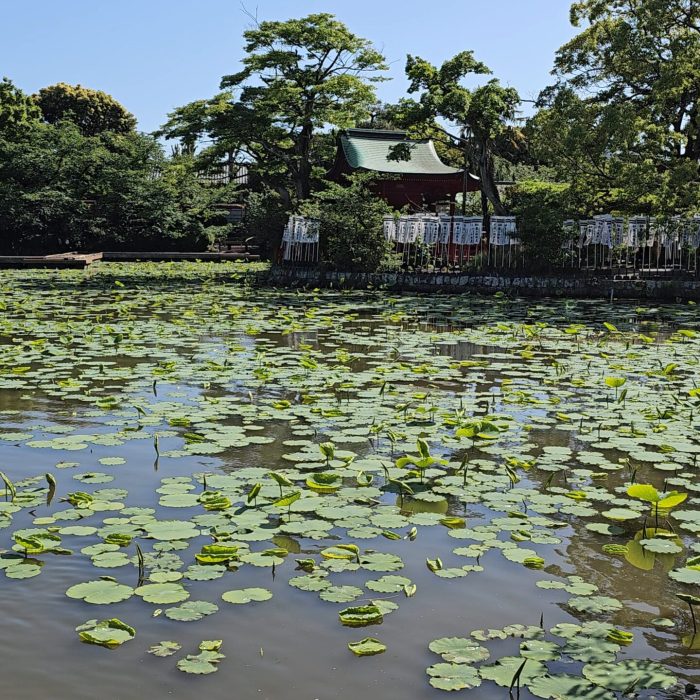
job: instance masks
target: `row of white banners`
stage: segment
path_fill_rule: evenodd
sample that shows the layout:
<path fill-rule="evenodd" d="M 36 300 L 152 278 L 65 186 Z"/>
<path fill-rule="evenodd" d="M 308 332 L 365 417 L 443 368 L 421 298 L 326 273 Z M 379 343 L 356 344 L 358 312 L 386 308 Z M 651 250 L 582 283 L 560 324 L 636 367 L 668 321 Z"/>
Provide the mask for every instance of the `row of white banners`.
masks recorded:
<path fill-rule="evenodd" d="M 291 215 L 284 229 L 282 241 L 286 243 L 315 244 L 319 242 L 319 236 L 320 220 Z"/>
<path fill-rule="evenodd" d="M 576 243 L 576 238 L 579 247 L 590 245 L 599 245 L 610 248 L 617 247 L 637 248 L 643 246 L 651 247 L 657 244 L 668 248 L 677 245 L 694 248 L 700 247 L 700 216 L 687 219 L 675 218 L 658 222 L 652 218 L 641 216 L 631 217 L 627 219 L 610 215 L 602 215 L 585 220 L 565 222 L 565 227 L 571 234 L 571 243 Z"/>
<path fill-rule="evenodd" d="M 447 245 L 451 244 L 465 246 L 477 245 L 481 243 L 484 235 L 483 218 L 478 216 L 420 215 L 403 215 L 398 217 L 384 216 L 384 235 L 387 240 L 397 243 L 405 244 L 422 243 L 428 245 Z M 517 230 L 515 217 L 492 216 L 490 224 L 489 243 L 497 246 L 517 244 Z"/>
<path fill-rule="evenodd" d="M 658 245 L 668 247 L 676 245 L 695 248 L 700 247 L 700 216 L 689 219 L 677 218 L 658 223 L 652 218 L 639 216 L 626 219 L 609 215 L 602 215 L 585 220 L 564 222 L 565 229 L 571 233 L 567 247 L 574 245 L 580 246 L 599 245 L 610 248 L 622 246 L 630 248 Z M 418 215 L 384 216 L 383 227 L 385 238 L 389 241 L 402 244 L 422 243 L 428 245 L 479 245 L 484 237 L 483 218 L 478 216 Z M 282 238 L 284 243 L 315 244 L 319 242 L 319 220 L 298 216 L 290 216 Z M 490 245 L 500 246 L 518 244 L 516 218 L 505 216 L 491 216 L 488 241 Z"/>

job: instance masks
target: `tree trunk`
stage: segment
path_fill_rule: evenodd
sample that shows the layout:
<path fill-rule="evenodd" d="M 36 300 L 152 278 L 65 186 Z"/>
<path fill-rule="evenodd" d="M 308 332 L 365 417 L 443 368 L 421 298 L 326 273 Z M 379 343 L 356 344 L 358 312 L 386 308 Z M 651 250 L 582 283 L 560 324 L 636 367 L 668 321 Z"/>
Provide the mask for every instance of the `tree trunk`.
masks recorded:
<path fill-rule="evenodd" d="M 295 187 L 297 198 L 300 201 L 310 198 L 311 193 L 311 149 L 313 134 L 313 125 L 309 122 L 302 127 L 297 145 L 298 165 L 295 180 Z"/>
<path fill-rule="evenodd" d="M 500 216 L 505 215 L 508 213 L 500 198 L 494 175 L 493 166 L 493 160 L 487 142 L 482 142 L 478 144 L 478 165 L 482 191 L 492 206 L 495 215 Z"/>

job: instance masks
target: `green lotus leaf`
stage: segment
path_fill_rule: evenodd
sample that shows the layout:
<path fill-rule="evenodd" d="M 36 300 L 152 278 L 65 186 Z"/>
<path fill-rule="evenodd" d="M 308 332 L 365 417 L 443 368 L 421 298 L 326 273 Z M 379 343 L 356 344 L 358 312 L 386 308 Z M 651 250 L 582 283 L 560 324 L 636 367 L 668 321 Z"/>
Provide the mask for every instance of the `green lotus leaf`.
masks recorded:
<path fill-rule="evenodd" d="M 172 583 L 151 583 L 140 586 L 134 589 L 134 593 L 142 598 L 145 602 L 159 604 L 167 604 L 180 602 L 188 599 L 190 594 L 178 583 L 170 582 Z"/>
<path fill-rule="evenodd" d="M 520 647 L 520 653 L 523 658 L 531 659 L 537 661 L 557 660 L 560 655 L 560 647 L 555 643 L 543 640 L 529 640 L 522 643 Z"/>
<path fill-rule="evenodd" d="M 583 635 L 577 635 L 576 637 L 569 639 L 561 652 L 575 660 L 587 663 L 613 661 L 620 648 L 618 644 L 607 641 L 607 638 L 595 637 L 590 637 Z"/>
<path fill-rule="evenodd" d="M 566 674 L 550 674 L 534 678 L 528 685 L 528 690 L 536 697 L 555 700 L 615 700 L 615 695 L 600 687 L 592 685 L 580 677 Z"/>
<path fill-rule="evenodd" d="M 348 647 L 352 653 L 358 656 L 370 656 L 383 653 L 387 647 L 377 639 L 368 637 L 356 642 L 352 642 L 348 643 Z"/>
<path fill-rule="evenodd" d="M 445 661 L 458 664 L 473 663 L 486 660 L 490 655 L 488 649 L 467 638 L 454 638 L 443 638 L 432 641 L 429 645 L 429 649 L 435 653 L 440 654 Z"/>
<path fill-rule="evenodd" d="M 662 665 L 656 662 L 644 660 L 633 660 L 630 659 L 612 663 L 599 663 L 585 665 L 582 670 L 583 676 L 596 685 L 618 692 L 626 691 L 630 688 L 637 690 L 656 688 L 661 689 L 668 689 L 677 682 L 676 677 L 668 673 Z"/>
<path fill-rule="evenodd" d="M 347 603 L 355 600 L 363 595 L 363 589 L 353 586 L 345 585 L 343 586 L 331 586 L 326 588 L 320 592 L 319 597 L 324 601 L 336 603 Z"/>
<path fill-rule="evenodd" d="M 136 633 L 134 628 L 116 618 L 102 620 L 90 620 L 76 628 L 80 638 L 84 642 L 110 648 L 114 648 L 134 638 Z"/>
<path fill-rule="evenodd" d="M 69 588 L 66 592 L 67 597 L 83 600 L 88 603 L 95 604 L 107 604 L 116 603 L 127 599 L 131 597 L 135 591 L 132 587 L 110 580 L 96 580 L 78 584 Z"/>
<path fill-rule="evenodd" d="M 217 605 L 204 601 L 195 601 L 187 600 L 178 606 L 167 608 L 164 613 L 167 618 L 178 621 L 186 622 L 199 620 L 206 616 L 216 613 L 219 609 Z"/>
<path fill-rule="evenodd" d="M 163 521 L 154 520 L 145 525 L 146 534 L 150 537 L 157 540 L 187 540 L 199 535 L 199 531 L 194 524 L 188 521 L 171 520 Z"/>
<path fill-rule="evenodd" d="M 464 664 L 438 663 L 427 668 L 426 672 L 430 677 L 429 681 L 431 686 L 438 689 L 448 691 L 453 691 L 476 688 L 481 684 L 481 679 L 477 670 L 471 666 Z"/>
<path fill-rule="evenodd" d="M 404 587 L 411 584 L 411 580 L 402 576 L 390 575 L 386 575 L 374 580 L 370 580 L 365 583 L 366 587 L 370 590 L 381 593 L 395 593 L 404 589 Z"/>
<path fill-rule="evenodd" d="M 261 588 L 247 588 L 243 589 L 225 591 L 222 595 L 223 600 L 229 603 L 236 604 L 243 604 L 255 601 L 256 602 L 260 602 L 268 600 L 272 598 L 272 594 L 269 590 Z"/>
<path fill-rule="evenodd" d="M 176 653 L 181 647 L 179 643 L 172 641 L 162 641 L 157 644 L 151 646 L 147 651 L 149 653 L 159 657 L 167 657 Z"/>
<path fill-rule="evenodd" d="M 517 657 L 503 657 L 493 664 L 480 667 L 478 672 L 482 679 L 493 681 L 499 685 L 508 688 L 510 687 L 516 673 L 520 670 L 519 682 L 521 686 L 528 685 L 533 679 L 546 674 L 547 670 L 546 666 L 539 661 Z M 523 660 L 525 663 L 523 667 Z"/>
<path fill-rule="evenodd" d="M 341 622 L 344 626 L 359 627 L 376 624 L 381 624 L 383 621 L 383 615 L 379 608 L 374 604 L 359 606 L 347 608 L 339 612 L 339 617 Z"/>
<path fill-rule="evenodd" d="M 597 614 L 616 611 L 622 609 L 623 605 L 620 601 L 614 598 L 606 596 L 577 596 L 569 599 L 567 603 L 571 608 L 579 612 L 584 612 Z"/>

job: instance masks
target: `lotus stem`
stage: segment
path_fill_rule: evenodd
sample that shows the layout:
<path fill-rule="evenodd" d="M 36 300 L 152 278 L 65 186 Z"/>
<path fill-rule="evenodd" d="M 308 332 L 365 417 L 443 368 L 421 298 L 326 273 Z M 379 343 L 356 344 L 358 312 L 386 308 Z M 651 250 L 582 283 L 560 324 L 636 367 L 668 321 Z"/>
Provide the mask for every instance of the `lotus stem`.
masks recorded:
<path fill-rule="evenodd" d="M 689 603 L 690 612 L 693 625 L 693 639 L 697 633 L 697 628 L 695 615 L 694 614 L 693 605 Z"/>

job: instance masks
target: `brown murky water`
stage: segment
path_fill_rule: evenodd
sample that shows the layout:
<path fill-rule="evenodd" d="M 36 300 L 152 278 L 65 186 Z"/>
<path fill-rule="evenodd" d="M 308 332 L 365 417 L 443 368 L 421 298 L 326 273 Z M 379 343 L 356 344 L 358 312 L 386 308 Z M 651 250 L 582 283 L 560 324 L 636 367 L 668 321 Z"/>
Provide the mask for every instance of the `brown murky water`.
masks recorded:
<path fill-rule="evenodd" d="M 57 477 L 59 499 L 70 491 L 112 488 L 129 490 L 125 505 L 155 508 L 157 518 L 183 518 L 182 510 L 158 505 L 162 478 L 234 472 L 247 467 L 284 468 L 298 424 L 273 417 L 259 419 L 272 442 L 227 448 L 213 454 L 179 454 L 183 430 L 167 425 L 167 415 L 141 429 L 163 431 L 157 461 L 150 438 L 73 450 L 25 444 L 57 437 L 50 427 L 61 426 L 73 433 L 112 435 L 138 420 L 134 404 L 150 412 L 157 402 L 170 402 L 193 415 L 202 410 L 203 398 L 253 397 L 258 406 L 283 398 L 299 402 L 298 381 L 285 377 L 262 385 L 252 382 L 251 372 L 263 362 L 256 354 L 264 351 L 274 371 L 289 358 L 313 352 L 328 365 L 339 346 L 359 356 L 351 366 L 351 378 L 394 362 L 406 364 L 401 395 L 428 389 L 435 407 L 456 405 L 455 396 L 464 394 L 468 413 L 508 414 L 518 427 L 553 413 L 552 405 L 505 402 L 504 378 L 534 397 L 551 392 L 521 354 L 527 346 L 540 366 L 551 361 L 552 348 L 488 332 L 500 323 L 528 323 L 537 318 L 553 329 L 578 322 L 597 326 L 609 319 L 625 331 L 671 335 L 674 328 L 698 325 L 693 308 L 665 307 L 641 315 L 632 307 L 589 302 L 566 306 L 563 301 L 532 303 L 485 299 L 405 297 L 388 301 L 381 294 L 295 293 L 248 290 L 212 267 L 185 267 L 185 275 L 107 266 L 85 279 L 80 273 L 0 272 L 3 305 L 0 341 L 15 353 L 5 356 L 0 385 L 0 434 L 26 435 L 0 441 L 0 468 L 14 481 L 49 472 Z M 635 634 L 617 657 L 659 660 L 686 682 L 700 682 L 700 655 L 680 642 L 689 629 L 687 609 L 675 598 L 680 586 L 666 574 L 684 562 L 687 552 L 643 570 L 601 551 L 601 536 L 584 527 L 588 519 L 574 515 L 560 517 L 559 543 L 534 546 L 547 565 L 540 571 L 506 560 L 496 547 L 479 558 L 484 570 L 458 579 L 441 579 L 426 568 L 426 559 L 439 556 L 455 566 L 451 548 L 469 543 L 446 537 L 444 527 L 422 527 L 416 540 L 375 538 L 357 543 L 401 556 L 405 566 L 399 573 L 418 585 L 415 597 L 395 596 L 399 606 L 380 626 L 354 630 L 338 624 L 337 605 L 287 585 L 297 559 L 334 543 L 297 536 L 281 541 L 291 552 L 285 564 L 273 569 L 247 566 L 214 581 L 187 581 L 191 599 L 218 602 L 220 612 L 187 624 L 151 614 L 157 608 L 135 596 L 114 606 L 91 605 L 64 595 L 69 586 L 109 574 L 134 587 L 139 576 L 134 566 L 99 570 L 78 550 L 100 538 L 63 538 L 75 555 L 46 557 L 41 575 L 23 580 L 0 579 L 2 696 L 12 700 L 57 700 L 163 698 L 330 700 L 436 698 L 444 694 L 428 685 L 425 669 L 440 659 L 426 648 L 434 638 L 467 636 L 473 630 L 517 624 L 550 626 L 589 619 L 568 609 L 566 592 L 535 587 L 539 580 L 577 574 L 623 604 L 622 610 L 601 618 Z M 591 446 L 580 440 L 576 420 L 570 430 L 544 421 L 504 442 L 503 453 L 526 453 L 538 459 L 547 447 L 568 447 L 570 468 L 582 468 L 575 455 Z M 136 639 L 114 650 L 82 644 L 73 630 L 86 619 L 116 616 L 137 628 Z M 222 639 L 225 656 L 216 673 L 201 678 L 178 672 L 173 661 L 195 650 L 202 639 Z M 57 503 L 21 510 L 0 531 L 0 548 L 12 547 L 11 533 L 69 505 Z M 503 516 L 484 505 L 449 497 L 443 513 L 464 517 L 471 528 Z M 270 589 L 274 598 L 262 604 L 228 605 L 220 601 L 222 591 L 250 586 Z M 380 636 L 388 651 L 375 657 L 355 658 L 346 644 L 365 636 Z M 428 357 L 485 365 L 420 374 L 409 369 Z M 182 643 L 182 654 L 162 660 L 144 652 L 162 639 Z M 541 490 L 550 473 L 536 470 L 522 472 L 517 488 Z M 115 480 L 94 487 L 70 480 L 84 470 L 106 472 Z M 489 642 L 492 658 L 519 653 L 520 638 Z M 478 688 L 460 691 L 474 699 L 506 696 L 508 690 L 485 682 Z M 570 412 L 590 400 L 591 387 L 570 388 L 565 400 Z M 641 465 L 636 479 L 662 487 L 666 474 Z M 195 369 L 211 358 L 221 363 L 223 357 L 234 357 L 233 364 L 208 375 Z M 564 659 L 549 664 L 552 673 L 578 673 L 582 664 Z M 368 441 L 342 445 L 362 458 L 372 457 L 375 447 Z M 332 417 L 307 439 L 316 443 L 337 432 Z M 334 585 L 358 585 L 355 571 L 332 574 Z M 158 376 L 155 394 L 151 389 L 154 368 L 175 361 L 178 370 Z M 120 406 L 95 409 L 95 396 L 121 396 Z M 624 487 L 629 472 L 613 471 L 606 488 Z M 576 355 L 574 335 L 568 346 L 558 337 L 559 358 Z M 697 445 L 699 423 L 691 417 L 686 438 Z M 661 629 L 650 620 L 661 617 L 677 621 L 676 628 Z M 413 449 L 413 436 L 396 445 L 396 457 Z M 30 370 L 12 374 L 20 356 L 23 347 Z M 119 513 L 96 513 L 83 521 L 90 526 Z M 117 456 L 126 462 L 116 467 L 102 466 L 98 460 Z M 249 424 L 252 420 L 225 416 L 221 425 Z M 359 406 L 364 400 L 355 387 L 346 405 Z M 626 453 L 599 448 L 613 464 Z M 384 493 L 383 505 L 402 505 L 396 494 Z M 680 532 L 685 548 L 697 542 L 692 533 Z M 198 537 L 188 555 L 178 552 L 187 561 L 207 537 Z M 74 389 L 56 384 L 70 377 L 78 382 Z M 57 464 L 76 461 L 78 468 L 56 469 Z M 562 480 L 553 483 L 570 489 L 585 488 Z M 279 313 L 291 313 L 295 320 L 281 324 Z M 475 449 L 472 458 L 494 457 Z M 685 368 L 690 352 L 677 360 Z M 387 457 L 387 440 L 378 449 Z M 345 542 L 353 539 L 333 529 Z"/>

